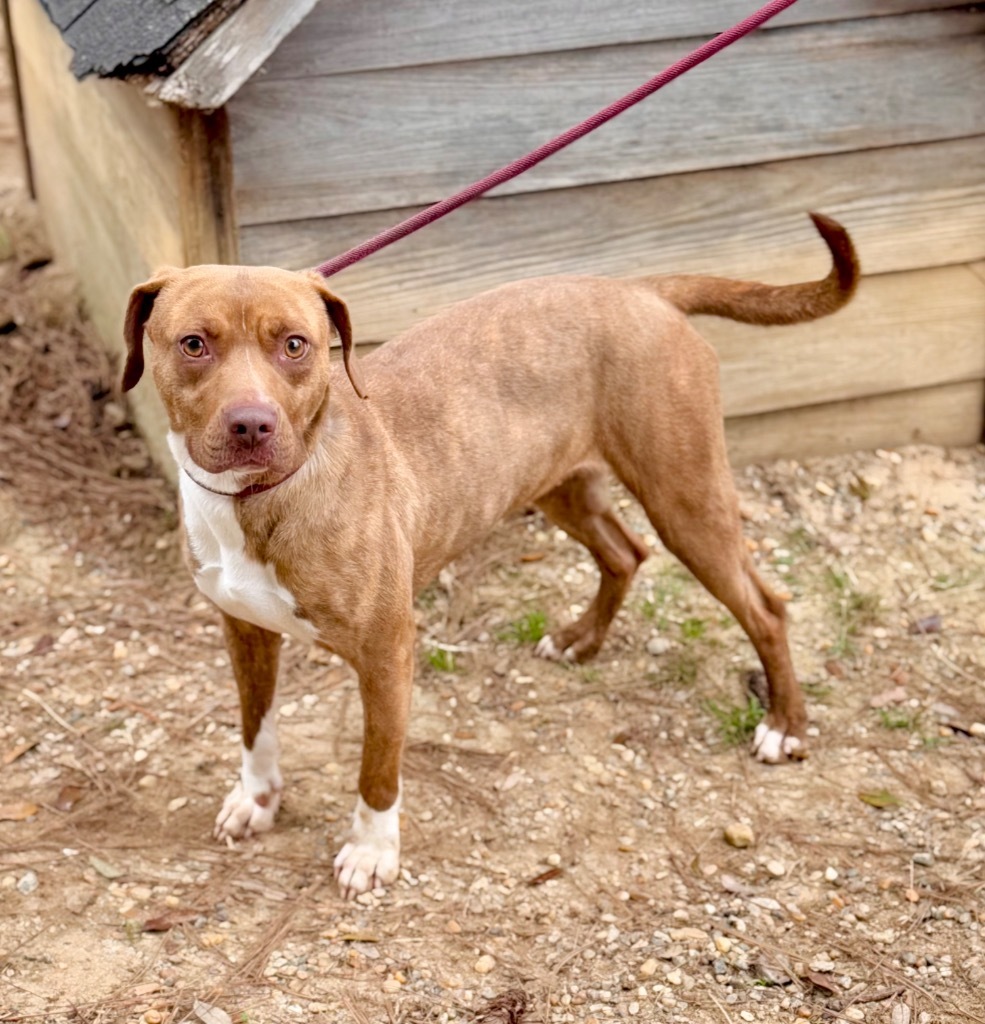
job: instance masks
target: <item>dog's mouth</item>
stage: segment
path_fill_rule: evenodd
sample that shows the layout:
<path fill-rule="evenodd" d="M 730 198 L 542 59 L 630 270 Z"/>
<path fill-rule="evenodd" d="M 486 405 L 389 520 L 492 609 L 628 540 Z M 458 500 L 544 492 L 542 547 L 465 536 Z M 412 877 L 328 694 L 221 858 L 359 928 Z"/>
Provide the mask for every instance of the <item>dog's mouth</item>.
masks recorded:
<path fill-rule="evenodd" d="M 251 447 L 237 444 L 224 445 L 214 448 L 204 444 L 195 444 L 193 440 L 187 447 L 188 461 L 192 467 L 211 475 L 230 473 L 251 477 L 270 472 L 276 472 L 282 468 L 283 452 L 278 451 L 280 446 L 272 444 Z"/>

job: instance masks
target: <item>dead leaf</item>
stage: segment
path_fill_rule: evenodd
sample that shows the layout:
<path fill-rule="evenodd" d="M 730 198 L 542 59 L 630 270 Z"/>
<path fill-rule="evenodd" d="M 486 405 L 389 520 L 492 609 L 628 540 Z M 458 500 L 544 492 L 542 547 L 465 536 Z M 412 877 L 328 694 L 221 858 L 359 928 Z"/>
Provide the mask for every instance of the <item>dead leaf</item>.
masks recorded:
<path fill-rule="evenodd" d="M 521 554 L 519 560 L 522 563 L 533 563 L 542 560 L 546 557 L 546 552 L 536 551 L 538 552 L 532 552 Z"/>
<path fill-rule="evenodd" d="M 346 932 L 339 936 L 339 940 L 345 942 L 353 942 L 376 943 L 380 941 L 380 937 L 374 933 L 362 931 Z"/>
<path fill-rule="evenodd" d="M 560 877 L 564 872 L 563 868 L 558 866 L 554 866 L 531 878 L 526 883 L 527 886 L 533 887 L 541 885 L 549 881 Z"/>
<path fill-rule="evenodd" d="M 822 974 L 817 972 L 809 971 L 801 977 L 807 980 L 816 987 L 835 995 L 841 995 L 841 990 L 830 975 Z"/>
<path fill-rule="evenodd" d="M 886 789 L 881 790 L 868 792 L 858 792 L 858 798 L 870 806 L 877 808 L 895 807 L 901 805 L 901 801 Z"/>
<path fill-rule="evenodd" d="M 55 639 L 51 634 L 43 634 L 37 641 L 29 653 L 33 656 L 43 654 L 54 647 Z"/>
<path fill-rule="evenodd" d="M 26 753 L 33 749 L 38 744 L 39 740 L 31 740 L 23 743 L 13 748 L 3 755 L 2 762 L 4 766 L 10 765 Z"/>
<path fill-rule="evenodd" d="M 831 659 L 825 662 L 825 668 L 829 675 L 835 678 L 844 679 L 847 673 L 843 663 L 835 659 Z"/>
<path fill-rule="evenodd" d="M 205 1024 L 232 1024 L 232 1020 L 228 1013 L 218 1007 L 196 999 L 193 1005 L 193 1013 Z"/>
<path fill-rule="evenodd" d="M 908 629 L 909 634 L 917 634 L 942 633 L 943 625 L 942 617 L 938 614 L 935 614 L 923 617 L 911 623 Z"/>
<path fill-rule="evenodd" d="M 125 869 L 120 868 L 94 855 L 90 855 L 88 859 L 90 865 L 103 877 L 110 880 L 116 879 L 126 874 Z"/>
<path fill-rule="evenodd" d="M 912 903 L 917 903 L 921 899 L 919 894 L 914 888 L 909 888 L 905 890 L 904 895 L 907 900 Z"/>
<path fill-rule="evenodd" d="M 179 925 L 193 920 L 200 916 L 196 911 L 185 911 L 166 914 L 146 920 L 141 928 L 145 932 L 159 933 L 168 931 Z"/>
<path fill-rule="evenodd" d="M 22 821 L 36 814 L 38 810 L 38 805 L 31 803 L 23 801 L 10 804 L 0 805 L 0 821 Z"/>
<path fill-rule="evenodd" d="M 475 1018 L 476 1024 L 520 1024 L 521 1020 L 525 1015 L 528 1007 L 528 998 L 525 992 L 519 989 L 510 989 L 490 1000 L 484 1008 L 480 1009 Z"/>
<path fill-rule="evenodd" d="M 71 811 L 80 800 L 85 793 L 85 788 L 72 785 L 65 785 L 59 792 L 53 806 L 58 810 L 65 812 Z"/>
<path fill-rule="evenodd" d="M 897 686 L 872 697 L 869 702 L 869 706 L 874 709 L 879 709 L 892 704 L 898 704 L 904 702 L 907 698 L 906 691 L 903 686 Z"/>

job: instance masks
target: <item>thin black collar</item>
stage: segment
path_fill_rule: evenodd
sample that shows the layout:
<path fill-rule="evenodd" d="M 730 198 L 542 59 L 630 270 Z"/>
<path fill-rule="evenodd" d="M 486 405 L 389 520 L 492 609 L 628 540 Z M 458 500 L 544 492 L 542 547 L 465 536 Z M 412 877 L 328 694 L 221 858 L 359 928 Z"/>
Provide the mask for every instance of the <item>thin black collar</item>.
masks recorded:
<path fill-rule="evenodd" d="M 276 482 L 263 484 L 256 483 L 248 485 L 239 491 L 235 492 L 224 492 L 208 486 L 195 478 L 187 469 L 183 469 L 186 475 L 198 486 L 211 493 L 236 499 L 243 499 L 274 489 L 298 472 L 301 466 L 298 467 Z"/>

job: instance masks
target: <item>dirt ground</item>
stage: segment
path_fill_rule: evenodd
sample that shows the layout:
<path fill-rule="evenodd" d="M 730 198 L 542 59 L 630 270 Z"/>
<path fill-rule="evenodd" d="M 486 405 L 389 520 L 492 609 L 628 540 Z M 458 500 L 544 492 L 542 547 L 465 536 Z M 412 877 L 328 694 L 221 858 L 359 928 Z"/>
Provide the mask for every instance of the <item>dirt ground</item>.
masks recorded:
<path fill-rule="evenodd" d="M 23 203 L 6 195 L 0 248 L 0 1022 L 454 1022 L 584 1024 L 627 1019 L 695 1024 L 839 1019 L 894 1024 L 985 1021 L 985 599 L 985 450 L 910 449 L 753 467 L 737 472 L 750 546 L 766 578 L 788 595 L 795 663 L 809 696 L 812 756 L 802 765 L 760 766 L 745 751 L 757 710 L 745 687 L 755 656 L 740 629 L 659 546 L 635 505 L 624 512 L 654 547 L 599 659 L 581 668 L 535 660 L 532 641 L 591 600 L 596 575 L 584 552 L 535 514 L 506 522 L 470 560 L 453 566 L 419 599 L 420 669 L 406 770 L 403 867 L 399 883 L 346 905 L 335 896 L 330 864 L 354 802 L 361 715 L 353 678 L 344 663 L 289 643 L 279 713 L 287 794 L 275 832 L 225 848 L 210 840 L 213 818 L 239 767 L 237 704 L 216 615 L 197 594 L 180 561 L 174 498 L 134 433 L 112 369 L 78 316 L 69 281 L 49 263 Z"/>

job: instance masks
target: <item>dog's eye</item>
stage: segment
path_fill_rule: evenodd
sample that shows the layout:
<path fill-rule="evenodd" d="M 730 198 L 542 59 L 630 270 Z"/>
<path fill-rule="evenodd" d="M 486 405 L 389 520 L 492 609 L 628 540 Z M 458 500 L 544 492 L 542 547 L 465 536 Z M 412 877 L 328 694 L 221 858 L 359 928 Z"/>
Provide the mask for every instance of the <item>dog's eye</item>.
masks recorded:
<path fill-rule="evenodd" d="M 285 354 L 292 359 L 298 359 L 306 353 L 308 346 L 307 340 L 299 336 L 289 336 L 286 341 L 284 347 Z"/>
<path fill-rule="evenodd" d="M 181 339 L 179 344 L 182 352 L 186 355 L 193 358 L 199 358 L 207 353 L 206 346 L 204 341 L 200 336 L 194 335 L 190 335 Z"/>

